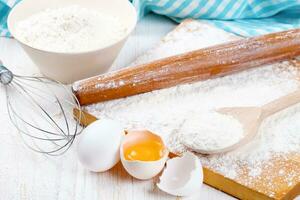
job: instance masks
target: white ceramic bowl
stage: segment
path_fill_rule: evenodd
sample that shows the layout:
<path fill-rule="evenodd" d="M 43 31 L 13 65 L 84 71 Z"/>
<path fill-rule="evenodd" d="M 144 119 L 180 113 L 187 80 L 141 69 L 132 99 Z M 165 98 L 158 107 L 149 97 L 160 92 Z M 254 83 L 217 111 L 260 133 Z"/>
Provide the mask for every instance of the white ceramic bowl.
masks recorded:
<path fill-rule="evenodd" d="M 37 65 L 42 73 L 46 76 L 61 82 L 64 83 L 71 83 L 77 80 L 89 77 L 106 72 L 110 67 L 117 56 L 129 35 L 133 30 L 136 24 L 137 18 L 136 12 L 134 8 L 128 0 L 46 0 L 48 1 L 40 0 L 23 0 L 13 8 L 8 18 L 8 27 L 12 35 L 18 40 L 25 51 L 36 65 Z M 112 14 L 119 17 L 127 28 L 127 34 L 117 42 L 105 47 L 101 47 L 97 50 L 75 53 L 63 53 L 47 51 L 31 47 L 27 44 L 21 41 L 16 34 L 16 24 L 21 20 L 25 19 L 33 14 L 48 8 L 53 8 L 64 7 L 73 4 L 99 11 L 105 13 Z"/>

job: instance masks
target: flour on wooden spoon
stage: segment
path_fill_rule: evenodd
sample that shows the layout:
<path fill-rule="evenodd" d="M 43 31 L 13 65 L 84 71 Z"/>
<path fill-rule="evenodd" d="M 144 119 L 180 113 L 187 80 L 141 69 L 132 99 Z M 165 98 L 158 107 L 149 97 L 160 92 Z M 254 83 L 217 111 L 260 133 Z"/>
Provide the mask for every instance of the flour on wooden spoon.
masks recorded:
<path fill-rule="evenodd" d="M 242 124 L 238 120 L 231 116 L 218 113 L 219 112 L 210 111 L 212 112 L 200 112 L 189 116 L 193 116 L 195 118 L 187 117 L 185 122 L 178 132 L 183 132 L 181 142 L 187 147 L 192 150 L 197 152 L 206 151 L 212 151 L 222 149 L 228 147 L 237 143 L 244 137 Z"/>

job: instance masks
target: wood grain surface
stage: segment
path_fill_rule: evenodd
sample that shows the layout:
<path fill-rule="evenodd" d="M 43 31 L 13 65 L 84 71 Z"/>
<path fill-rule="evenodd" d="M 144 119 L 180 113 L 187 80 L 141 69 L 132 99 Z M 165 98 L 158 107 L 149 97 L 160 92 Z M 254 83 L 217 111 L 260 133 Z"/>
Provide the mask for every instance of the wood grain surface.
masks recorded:
<path fill-rule="evenodd" d="M 94 77 L 74 84 L 73 90 L 81 105 L 85 105 L 108 100 L 115 99 L 169 87 L 181 84 L 214 78 L 230 74 L 254 67 L 285 60 L 293 58 L 300 54 L 300 29 L 280 32 L 251 38 L 243 39 L 198 50 L 170 57 L 133 67 L 126 68 L 115 72 Z"/>
<path fill-rule="evenodd" d="M 294 154 L 292 155 L 287 155 L 288 159 L 286 160 L 279 157 L 274 157 L 270 162 L 274 163 L 270 168 L 263 168 L 261 178 L 252 186 L 246 185 L 240 182 L 240 179 L 244 180 L 250 178 L 247 173 L 241 175 L 236 179 L 232 179 L 228 178 L 221 174 L 217 172 L 212 168 L 203 167 L 204 178 L 204 182 L 209 185 L 234 196 L 241 199 L 250 200 L 290 200 L 296 198 L 300 193 L 300 183 L 298 180 L 290 181 L 294 184 L 289 186 L 285 183 L 285 181 L 276 173 L 280 170 L 288 171 L 291 173 L 295 173 L 300 175 L 300 154 Z M 97 120 L 99 120 L 96 117 L 86 112 L 74 109 L 74 116 L 83 126 L 87 126 Z M 272 197 L 266 194 L 266 193 L 270 191 L 269 186 L 269 177 L 273 177 L 272 180 L 273 190 L 277 193 Z M 170 153 L 169 157 L 173 157 L 178 156 L 171 152 Z M 268 177 L 267 181 L 265 177 Z"/>
<path fill-rule="evenodd" d="M 262 166 L 260 169 L 260 174 L 254 178 L 249 168 L 243 164 L 236 166 L 238 169 L 237 175 L 233 178 L 228 178 L 226 172 L 221 172 L 216 168 L 212 167 L 215 165 L 204 164 L 205 183 L 228 193 L 239 198 L 245 199 L 280 200 L 290 200 L 296 197 L 295 196 L 300 194 L 300 154 L 296 152 L 292 154 L 286 154 L 283 156 L 276 154 L 271 154 L 272 158 L 264 163 L 264 161 L 259 161 L 255 164 Z M 138 59 L 140 63 L 145 63 L 150 60 L 166 57 L 170 53 L 164 53 L 162 57 L 158 52 L 167 49 L 164 47 L 172 47 L 180 49 L 178 43 L 172 41 L 181 41 L 182 32 L 186 34 L 186 35 L 201 36 L 200 32 L 205 34 L 210 29 L 216 32 L 220 31 L 218 29 L 202 22 L 196 22 L 186 21 L 179 26 L 165 37 L 159 45 L 152 48 L 142 59 Z M 223 36 L 228 35 L 225 38 L 226 41 L 237 39 L 237 36 L 233 36 L 223 31 L 219 32 L 219 36 Z M 292 66 L 300 68 L 300 62 L 296 60 L 285 62 L 288 66 Z M 96 118 L 88 114 L 84 122 L 85 123 L 92 122 Z M 198 46 L 210 46 L 201 39 L 197 45 L 192 45 L 193 47 Z M 187 51 L 191 49 L 191 45 L 189 48 L 180 48 Z M 209 37 L 202 35 L 202 37 L 208 39 Z M 176 54 L 176 51 L 172 51 L 171 54 Z M 93 113 L 93 109 L 89 111 Z M 97 115 L 101 119 L 101 115 Z M 195 28 L 191 28 L 192 25 Z M 189 42 L 186 39 L 185 42 Z"/>

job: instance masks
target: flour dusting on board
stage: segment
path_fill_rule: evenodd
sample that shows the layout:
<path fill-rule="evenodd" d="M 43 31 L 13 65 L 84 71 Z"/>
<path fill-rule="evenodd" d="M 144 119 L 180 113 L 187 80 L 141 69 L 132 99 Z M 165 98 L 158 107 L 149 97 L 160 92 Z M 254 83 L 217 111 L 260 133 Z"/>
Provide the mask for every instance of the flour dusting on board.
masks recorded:
<path fill-rule="evenodd" d="M 48 9 L 37 13 L 19 22 L 16 28 L 16 32 L 20 39 L 27 44 L 36 48 L 58 52 L 77 52 L 93 50 L 99 48 L 109 45 L 123 37 L 127 31 L 125 25 L 120 22 L 122 21 L 115 16 L 89 9 L 81 7 L 77 5 L 72 5 L 67 7 Z"/>
<path fill-rule="evenodd" d="M 202 132 L 203 128 L 199 125 L 201 121 L 201 114 L 210 113 L 220 107 L 255 106 L 261 106 L 273 100 L 296 90 L 300 85 L 297 79 L 299 72 L 292 62 L 283 62 L 277 64 L 269 65 L 249 70 L 236 74 L 191 84 L 187 84 L 112 101 L 92 105 L 85 107 L 88 112 L 100 118 L 105 117 L 116 119 L 123 123 L 126 128 L 147 128 L 164 137 L 171 151 L 180 153 L 186 151 L 183 140 L 196 144 L 210 137 Z M 208 156 L 198 155 L 204 166 L 232 179 L 245 172 L 252 179 L 239 179 L 239 182 L 252 187 L 259 178 L 264 168 L 268 168 L 268 161 L 275 158 L 284 161 L 285 155 L 300 151 L 300 134 L 296 131 L 300 131 L 300 104 L 278 114 L 265 121 L 259 131 L 259 135 L 251 142 L 238 150 L 224 154 Z M 138 64 L 184 52 L 238 39 L 238 37 L 203 23 L 192 21 L 167 35 L 160 44 L 138 59 L 134 64 Z M 284 181 L 288 184 L 300 179 L 294 171 L 289 171 L 288 176 L 284 176 Z M 266 181 L 269 196 L 273 196 L 273 186 L 271 181 Z M 218 123 L 224 130 L 232 128 L 230 123 Z M 194 142 L 195 134 L 200 140 Z M 287 169 L 283 168 L 283 175 Z M 227 143 L 230 138 L 224 139 Z M 247 168 L 246 172 L 240 170 Z M 205 123 L 210 121 L 206 118 Z M 273 177 L 263 177 L 268 179 Z"/>

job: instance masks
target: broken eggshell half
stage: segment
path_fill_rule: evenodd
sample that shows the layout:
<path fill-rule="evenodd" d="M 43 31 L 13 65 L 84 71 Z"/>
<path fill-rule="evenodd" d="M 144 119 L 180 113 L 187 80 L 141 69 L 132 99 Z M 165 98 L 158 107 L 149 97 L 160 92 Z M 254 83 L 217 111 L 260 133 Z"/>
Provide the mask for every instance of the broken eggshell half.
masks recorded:
<path fill-rule="evenodd" d="M 203 171 L 201 163 L 197 156 L 190 152 L 186 152 L 182 157 L 176 157 L 168 160 L 167 165 L 160 177 L 160 181 L 157 185 L 159 189 L 169 194 L 177 196 L 190 196 L 200 192 L 203 182 Z"/>
<path fill-rule="evenodd" d="M 120 154 L 121 161 L 123 165 L 123 166 L 130 175 L 138 179 L 143 180 L 151 179 L 161 172 L 161 171 L 164 167 L 165 164 L 168 157 L 169 152 L 162 140 L 161 137 L 147 130 L 129 130 L 125 136 L 123 136 L 123 139 L 121 143 Z M 125 158 L 124 151 L 127 147 L 136 143 L 137 142 L 141 141 L 143 140 L 154 140 L 161 143 L 164 146 L 163 153 L 162 157 L 160 159 L 152 161 L 132 160 L 128 160 Z"/>

